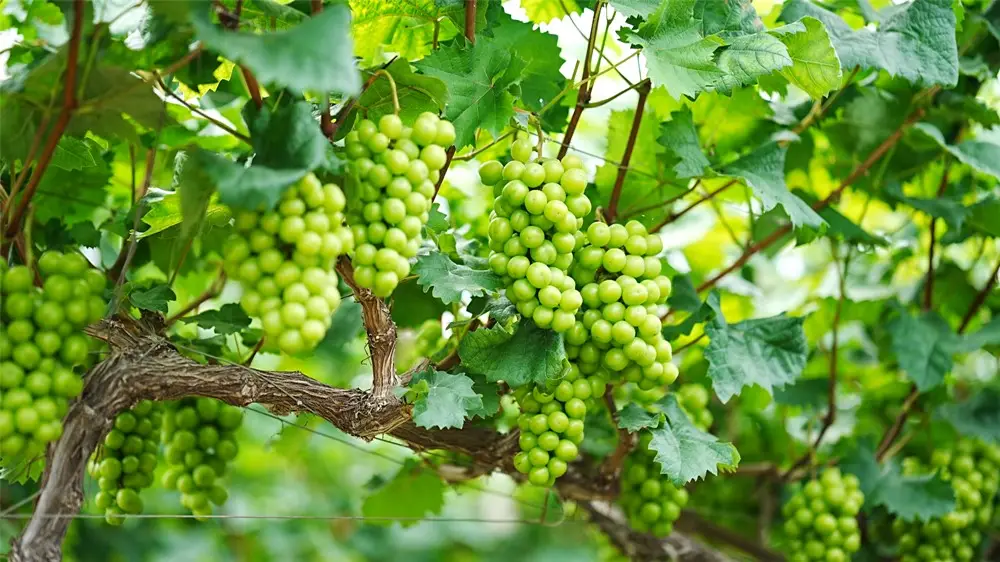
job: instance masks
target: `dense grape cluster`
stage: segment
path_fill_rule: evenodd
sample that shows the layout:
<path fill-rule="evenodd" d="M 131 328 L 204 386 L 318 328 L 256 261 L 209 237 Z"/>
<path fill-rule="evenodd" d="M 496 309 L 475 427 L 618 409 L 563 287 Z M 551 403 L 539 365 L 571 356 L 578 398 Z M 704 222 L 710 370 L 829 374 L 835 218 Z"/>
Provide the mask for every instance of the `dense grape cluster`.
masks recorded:
<path fill-rule="evenodd" d="M 788 540 L 790 562 L 822 561 L 827 562 L 847 562 L 860 547 L 861 541 L 860 531 L 856 517 L 862 507 L 864 496 L 859 487 L 859 480 L 853 475 L 843 475 L 838 468 L 827 468 L 818 478 L 808 481 L 781 509 L 785 519 L 784 530 Z"/>
<path fill-rule="evenodd" d="M 655 452 L 649 448 L 652 435 L 649 431 L 643 431 L 640 436 L 638 446 L 627 456 L 623 469 L 623 476 L 621 482 L 621 493 L 618 500 L 633 529 L 642 532 L 649 532 L 661 538 L 671 534 L 675 522 L 688 501 L 688 493 L 685 488 L 675 486 L 665 475 L 661 474 L 660 465 L 655 460 Z"/>
<path fill-rule="evenodd" d="M 923 465 L 917 459 L 909 458 L 904 461 L 904 474 L 919 474 L 935 470 L 945 480 L 951 483 L 956 499 L 956 510 L 944 516 L 926 521 L 905 521 L 897 518 L 893 523 L 893 531 L 898 540 L 901 562 L 914 562 L 926 560 L 963 562 L 974 560 L 981 543 L 988 533 L 995 511 L 995 498 L 1000 480 L 1000 447 L 972 439 L 962 439 L 955 443 L 953 450 L 939 449 L 932 454 L 929 467 Z"/>
<path fill-rule="evenodd" d="M 35 286 L 32 270 L 25 266 L 9 267 L 0 263 L 0 390 L 0 458 L 5 464 L 18 458 L 29 459 L 42 453 L 46 444 L 58 438 L 62 432 L 62 418 L 68 408 L 68 401 L 80 393 L 83 385 L 81 377 L 74 369 L 87 367 L 92 361 L 90 353 L 94 340 L 82 333 L 82 328 L 102 317 L 107 307 L 103 295 L 106 283 L 104 275 L 92 268 L 84 257 L 76 253 L 64 254 L 50 250 L 39 257 L 37 265 L 44 281 L 41 288 Z"/>
<path fill-rule="evenodd" d="M 159 434 L 162 417 L 161 407 L 151 401 L 143 400 L 133 408 L 118 415 L 111 430 L 106 436 L 100 448 L 88 465 L 89 474 L 98 482 L 99 490 L 95 497 L 95 505 L 105 513 L 105 519 L 109 524 L 118 525 L 124 522 L 123 514 L 137 514 L 143 511 L 143 503 L 139 494 L 141 490 L 152 485 L 158 461 L 159 445 Z"/>
<path fill-rule="evenodd" d="M 452 124 L 429 112 L 424 112 L 409 127 L 398 116 L 390 114 L 381 117 L 377 125 L 371 120 L 364 119 L 345 137 L 346 152 L 349 159 L 352 195 L 348 218 L 356 243 L 353 259 L 355 281 L 362 287 L 370 289 L 379 297 L 388 297 L 401 280 L 410 274 L 409 259 L 415 257 L 420 246 L 422 228 L 426 224 L 440 171 L 447 162 L 446 148 L 455 142 L 455 130 Z"/>
<path fill-rule="evenodd" d="M 662 326 L 657 306 L 666 302 L 671 290 L 671 282 L 661 272 L 662 264 L 655 256 L 663 249 L 659 236 L 649 234 L 641 223 L 630 221 L 625 225 L 594 222 L 586 230 L 586 243 L 577 250 L 572 276 L 582 288 L 582 314 L 566 334 L 567 352 L 583 372 L 592 373 L 605 368 L 615 378 L 634 383 L 643 391 L 671 384 L 678 377 L 678 369 L 671 363 L 672 349 L 661 333 Z"/>
<path fill-rule="evenodd" d="M 573 251 L 583 242 L 580 231 L 585 216 L 591 212 L 591 202 L 584 193 L 587 185 L 587 177 L 579 157 L 567 156 L 562 159 L 532 159 L 532 145 L 522 138 L 514 142 L 511 148 L 511 161 L 504 165 L 497 161 L 486 162 L 480 168 L 480 178 L 484 184 L 493 186 L 494 204 L 489 229 L 490 269 L 504 278 L 506 295 L 524 317 L 531 318 L 538 326 L 562 333 L 572 329 L 583 299 L 574 279 L 568 274 L 573 263 Z"/>
<path fill-rule="evenodd" d="M 165 488 L 178 490 L 181 494 L 181 504 L 197 516 L 211 515 L 212 504 L 220 506 L 228 499 L 228 493 L 222 483 L 230 462 L 236 457 L 238 450 L 235 433 L 242 423 L 243 413 L 241 409 L 210 398 L 182 399 L 175 407 L 168 410 L 164 418 L 161 435 L 161 440 L 165 447 L 164 453 L 168 468 L 162 477 Z"/>
<path fill-rule="evenodd" d="M 314 348 L 324 336 L 331 323 L 332 312 L 340 303 L 337 275 L 333 270 L 335 259 L 352 248 L 353 240 L 350 231 L 344 224 L 345 195 L 336 184 L 322 184 L 311 173 L 285 191 L 276 209 L 262 213 L 247 211 L 237 213 L 235 219 L 236 232 L 226 246 L 225 269 L 230 278 L 241 282 L 244 290 L 240 303 L 249 315 L 260 318 L 265 335 L 284 353 L 294 354 Z"/>

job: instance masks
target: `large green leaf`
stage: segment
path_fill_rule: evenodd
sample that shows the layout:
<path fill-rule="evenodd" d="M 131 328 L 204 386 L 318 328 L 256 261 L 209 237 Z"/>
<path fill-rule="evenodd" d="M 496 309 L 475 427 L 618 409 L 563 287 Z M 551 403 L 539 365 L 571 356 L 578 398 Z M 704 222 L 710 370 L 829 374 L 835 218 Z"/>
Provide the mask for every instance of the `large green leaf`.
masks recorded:
<path fill-rule="evenodd" d="M 444 506 L 444 497 L 447 487 L 437 473 L 423 465 L 419 460 L 412 458 L 406 461 L 395 476 L 387 482 L 379 479 L 368 484 L 367 488 L 373 491 L 365 498 L 362 508 L 362 513 L 369 522 L 388 526 L 397 522 L 405 528 L 416 524 L 429 515 L 440 513 Z"/>
<path fill-rule="evenodd" d="M 738 87 L 755 84 L 760 77 L 791 66 L 793 62 L 784 43 L 769 33 L 760 32 L 748 35 L 741 35 L 726 39 L 727 45 L 719 50 L 716 60 L 716 64 L 723 74 L 715 80 L 714 87 L 720 91 L 728 94 Z"/>
<path fill-rule="evenodd" d="M 579 4 L 576 0 L 520 0 L 520 6 L 524 9 L 529 20 L 535 23 L 549 23 L 554 19 L 566 17 L 568 9 L 569 14 L 578 14 L 583 11 Z"/>
<path fill-rule="evenodd" d="M 952 86 L 957 82 L 959 65 L 955 34 L 956 22 L 951 0 L 920 0 L 892 10 L 875 31 L 867 27 L 855 30 L 837 14 L 805 0 L 791 0 L 784 4 L 781 16 L 784 21 L 794 21 L 810 16 L 822 21 L 828 30 L 834 47 L 844 68 L 882 69 L 920 85 L 936 85 Z"/>
<path fill-rule="evenodd" d="M 559 375 L 562 371 L 566 354 L 561 335 L 549 330 L 541 329 L 529 320 L 523 319 L 513 336 L 500 326 L 492 328 L 482 328 L 468 334 L 460 342 L 459 353 L 463 366 L 472 372 L 484 374 L 490 382 L 505 381 L 510 387 L 517 387 L 532 383 L 542 383 Z"/>
<path fill-rule="evenodd" d="M 360 91 L 361 81 L 354 61 L 350 25 L 350 11 L 346 6 L 331 4 L 322 12 L 287 30 L 260 34 L 227 31 L 212 24 L 205 10 L 196 10 L 192 19 L 198 37 L 206 46 L 218 52 L 226 58 L 247 66 L 261 82 L 277 84 L 298 92 L 333 92 L 345 95 L 354 95 Z"/>
<path fill-rule="evenodd" d="M 655 461 L 661 465 L 661 473 L 668 476 L 673 483 L 679 486 L 691 481 L 702 478 L 707 474 L 718 474 L 719 470 L 734 470 L 740 461 L 740 454 L 732 443 L 719 442 L 716 437 L 697 428 L 681 408 L 675 395 L 671 394 L 658 403 L 666 417 L 666 423 L 661 427 L 650 430 L 653 436 L 648 449 L 656 452 Z"/>
<path fill-rule="evenodd" d="M 611 0 L 607 3 L 620 13 L 628 17 L 636 16 L 646 18 L 655 12 L 660 4 L 660 0 Z"/>
<path fill-rule="evenodd" d="M 235 303 L 227 303 L 219 309 L 203 311 L 196 315 L 184 318 L 184 323 L 193 323 L 202 328 L 215 330 L 216 334 L 223 335 L 228 335 L 241 332 L 250 326 L 251 320 L 239 305 Z"/>
<path fill-rule="evenodd" d="M 470 413 L 483 408 L 483 398 L 473 390 L 473 379 L 465 375 L 445 373 L 432 369 L 428 369 L 414 375 L 411 385 L 420 389 L 418 398 L 414 401 L 413 418 L 415 424 L 420 427 L 431 428 L 461 428 L 466 418 L 471 417 Z"/>
<path fill-rule="evenodd" d="M 708 374 L 718 397 L 724 403 L 747 386 L 756 385 L 771 393 L 775 387 L 782 387 L 798 379 L 806 364 L 808 346 L 803 329 L 803 318 L 780 316 L 748 320 L 734 324 L 728 324 L 721 314 L 717 313 L 712 321 L 704 327 L 711 341 L 705 351 L 705 356 L 709 363 Z"/>
<path fill-rule="evenodd" d="M 871 442 L 865 442 L 856 448 L 841 464 L 844 469 L 858 477 L 865 497 L 864 505 L 869 512 L 877 506 L 882 506 L 890 513 L 903 520 L 918 520 L 927 521 L 940 517 L 954 510 L 956 505 L 955 494 L 951 486 L 936 474 L 904 475 L 896 462 L 890 461 L 879 467 Z"/>
<path fill-rule="evenodd" d="M 63 167 L 51 166 L 47 169 L 39 184 L 38 189 L 32 201 L 35 211 L 35 218 L 44 223 L 54 219 L 68 226 L 86 222 L 93 218 L 94 212 L 107 204 L 107 189 L 112 177 L 112 170 L 98 143 L 91 139 L 86 139 L 82 142 L 87 145 L 89 152 L 93 157 L 92 165 L 70 170 Z"/>
<path fill-rule="evenodd" d="M 450 40 L 459 32 L 451 18 L 465 13 L 462 2 L 438 2 L 434 0 L 408 0 L 404 1 L 368 0 L 350 0 L 355 51 L 365 62 L 373 62 L 385 52 L 398 53 L 401 57 L 412 61 L 422 58 L 431 52 L 435 21 L 439 27 L 438 40 L 443 41 Z"/>
<path fill-rule="evenodd" d="M 562 91 L 566 81 L 562 76 L 560 70 L 564 62 L 561 54 L 556 35 L 537 30 L 532 25 L 514 20 L 504 12 L 496 21 L 492 21 L 489 30 L 495 47 L 507 49 L 516 57 L 524 61 L 525 65 L 520 82 L 520 98 L 527 110 L 538 111 Z"/>
<path fill-rule="evenodd" d="M 782 69 L 781 74 L 792 83 L 816 99 L 822 98 L 825 94 L 840 86 L 842 77 L 841 63 L 833 46 L 829 33 L 820 21 L 812 17 L 805 17 L 795 23 L 771 30 L 784 44 L 792 61 L 792 66 Z"/>
<path fill-rule="evenodd" d="M 956 145 L 948 144 L 943 135 L 934 125 L 927 123 L 918 123 L 914 125 L 914 129 L 923 133 L 934 141 L 961 162 L 966 164 L 978 171 L 1000 179 L 1000 139 L 995 132 L 990 131 L 982 134 L 972 139 L 964 140 Z"/>
<path fill-rule="evenodd" d="M 455 263 L 447 255 L 440 252 L 432 252 L 418 258 L 413 270 L 417 277 L 417 281 L 425 290 L 431 290 L 434 297 L 441 299 L 445 304 L 453 304 L 461 301 L 463 293 L 467 292 L 472 296 L 481 296 L 498 290 L 503 287 L 502 279 L 491 271 L 471 268 L 465 265 Z"/>
<path fill-rule="evenodd" d="M 991 443 L 1000 443 L 1000 393 L 993 389 L 985 389 L 978 391 L 965 401 L 940 405 L 935 412 L 936 416 L 948 422 L 961 434 L 967 436 L 977 437 Z"/>
<path fill-rule="evenodd" d="M 958 339 L 944 320 L 934 313 L 928 313 L 914 317 L 904 311 L 898 317 L 888 324 L 887 328 L 892 341 L 892 347 L 901 368 L 922 392 L 933 388 L 941 384 L 953 365 L 953 355 L 958 344 Z"/>
<path fill-rule="evenodd" d="M 690 108 L 686 107 L 671 114 L 671 120 L 663 122 L 660 128 L 659 142 L 667 151 L 680 161 L 673 166 L 678 178 L 700 177 L 710 164 L 703 152 Z"/>
<path fill-rule="evenodd" d="M 414 73 L 409 62 L 405 59 L 399 58 L 392 62 L 386 69 L 392 76 L 395 82 L 400 109 L 400 116 L 407 121 L 413 120 L 421 113 L 427 111 L 438 114 L 444 107 L 444 102 L 447 97 L 447 89 L 444 83 L 439 79 Z M 391 86 L 384 77 L 379 77 L 365 90 L 358 102 L 358 107 L 365 110 L 368 118 L 376 121 L 382 116 L 394 111 Z"/>
<path fill-rule="evenodd" d="M 503 45 L 481 37 L 473 46 L 460 37 L 444 46 L 416 65 L 423 73 L 440 79 L 445 82 L 449 95 L 445 115 L 457 129 L 455 145 L 458 149 L 474 143 L 476 130 L 481 128 L 496 136 L 500 134 L 514 112 L 514 86 L 520 82 L 522 73 L 526 67 L 526 62 Z"/>

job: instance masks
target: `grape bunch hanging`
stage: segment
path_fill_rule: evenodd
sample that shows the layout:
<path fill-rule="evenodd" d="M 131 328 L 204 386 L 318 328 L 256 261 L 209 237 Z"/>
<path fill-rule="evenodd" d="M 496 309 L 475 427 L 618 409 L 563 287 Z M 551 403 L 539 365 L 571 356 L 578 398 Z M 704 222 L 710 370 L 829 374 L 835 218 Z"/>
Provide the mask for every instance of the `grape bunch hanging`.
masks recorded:
<path fill-rule="evenodd" d="M 36 287 L 33 271 L 25 265 L 10 267 L 0 261 L 0 373 L 0 464 L 9 464 L 21 459 L 30 459 L 42 453 L 46 445 L 62 435 L 62 418 L 67 411 L 69 401 L 81 392 L 83 384 L 80 374 L 94 361 L 91 352 L 96 341 L 82 333 L 83 327 L 102 318 L 107 306 L 103 296 L 106 284 L 105 276 L 93 268 L 81 254 L 50 251 L 39 256 L 37 263 L 42 282 L 41 287 Z"/>
<path fill-rule="evenodd" d="M 212 505 L 221 506 L 228 499 L 228 494 L 222 482 L 228 470 L 229 463 L 237 456 L 238 448 L 235 433 L 242 424 L 243 414 L 241 409 L 210 398 L 188 398 L 180 401 L 165 414 L 160 440 L 165 447 L 164 455 L 168 467 L 162 478 L 165 488 L 178 490 L 181 494 L 181 504 L 196 516 L 206 516 L 212 514 Z"/>
<path fill-rule="evenodd" d="M 144 399 L 130 410 L 123 412 L 116 417 L 113 427 L 88 465 L 88 472 L 97 481 L 99 489 L 95 496 L 95 506 L 104 511 L 106 521 L 114 526 L 124 523 L 123 514 L 140 514 L 144 508 L 140 492 L 154 483 L 154 473 L 158 463 L 159 447 L 159 435 L 162 418 L 161 406 Z"/>
<path fill-rule="evenodd" d="M 936 471 L 941 478 L 950 483 L 955 493 L 956 509 L 942 517 L 925 521 L 894 520 L 892 529 L 898 541 L 901 562 L 914 562 L 922 560 L 952 560 L 963 562 L 974 560 L 984 539 L 988 535 L 995 512 L 995 500 L 1000 482 L 1000 447 L 973 439 L 961 439 L 950 449 L 938 449 L 932 454 L 929 467 L 912 458 L 904 459 L 904 473 L 913 475 Z"/>
<path fill-rule="evenodd" d="M 859 527 L 856 519 L 864 500 L 859 481 L 853 474 L 843 475 L 838 468 L 828 468 L 817 478 L 809 481 L 782 507 L 782 514 L 785 518 L 784 531 L 788 539 L 790 562 L 807 562 L 813 560 L 820 560 L 832 562 L 847 562 L 860 547 L 861 539 Z"/>
<path fill-rule="evenodd" d="M 356 244 L 353 257 L 354 279 L 359 286 L 372 290 L 377 297 L 388 297 L 410 271 L 409 260 L 415 257 L 420 247 L 422 229 L 427 221 L 440 172 L 447 162 L 446 148 L 455 142 L 455 130 L 452 124 L 429 112 L 424 112 L 411 124 L 406 126 L 397 114 L 382 115 L 377 124 L 370 120 L 362 120 L 345 138 L 345 150 L 350 163 L 349 171 L 351 194 L 348 219 Z"/>
<path fill-rule="evenodd" d="M 578 447 L 584 436 L 584 420 L 587 410 L 583 395 L 588 398 L 595 393 L 586 379 L 577 379 L 573 381 L 564 380 L 550 392 L 541 385 L 523 386 L 514 391 L 514 395 L 520 407 L 521 413 L 518 418 L 520 452 L 514 455 L 513 463 L 516 470 L 527 475 L 530 483 L 540 486 L 550 486 L 567 471 L 569 463 L 575 460 L 579 453 Z"/>
<path fill-rule="evenodd" d="M 534 321 L 536 325 L 561 333 L 571 329 L 583 300 L 574 280 L 569 274 L 574 252 L 580 242 L 583 218 L 591 212 L 591 202 L 584 193 L 587 185 L 587 177 L 581 160 L 574 156 L 565 156 L 562 160 L 534 158 L 531 144 L 524 138 L 513 142 L 510 153 L 512 159 L 504 166 L 498 161 L 485 162 L 479 169 L 482 183 L 493 187 L 494 203 L 489 227 L 490 269 L 504 279 L 506 296 L 513 302 L 521 315 Z"/>
<path fill-rule="evenodd" d="M 276 209 L 261 213 L 250 211 L 238 212 L 235 218 L 236 232 L 226 246 L 225 269 L 229 277 L 240 282 L 244 291 L 240 303 L 247 313 L 260 319 L 266 337 L 284 353 L 295 354 L 315 348 L 330 326 L 332 313 L 340 303 L 337 275 L 333 270 L 335 260 L 354 246 L 350 231 L 344 224 L 345 195 L 336 184 L 323 185 L 313 174 L 309 174 L 285 191 Z"/>

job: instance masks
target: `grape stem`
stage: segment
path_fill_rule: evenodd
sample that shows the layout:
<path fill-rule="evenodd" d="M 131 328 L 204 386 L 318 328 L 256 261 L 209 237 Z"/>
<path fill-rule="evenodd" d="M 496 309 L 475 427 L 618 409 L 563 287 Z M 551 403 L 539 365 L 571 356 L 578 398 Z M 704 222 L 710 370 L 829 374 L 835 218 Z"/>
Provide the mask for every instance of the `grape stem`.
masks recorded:
<path fill-rule="evenodd" d="M 609 222 L 613 222 L 617 213 L 617 207 L 624 184 L 642 120 L 645 104 L 651 88 L 650 79 L 644 79 L 636 88 L 639 96 L 635 110 L 635 114 L 629 135 L 612 192 L 610 198 L 607 211 L 607 218 Z"/>
<path fill-rule="evenodd" d="M 446 174 L 454 157 L 456 147 L 453 145 L 446 150 L 446 161 L 439 173 L 439 177 L 435 187 L 434 193 L 431 199 L 432 203 L 436 197 L 443 183 Z"/>
<path fill-rule="evenodd" d="M 372 74 L 373 77 L 383 76 L 388 80 L 390 87 L 391 97 L 393 105 L 394 114 L 398 116 L 400 112 L 400 105 L 398 97 L 397 87 L 395 81 L 390 72 L 383 68 L 381 68 Z"/>
<path fill-rule="evenodd" d="M 236 138 L 249 144 L 251 140 L 248 136 L 238 131 L 229 125 L 209 115 L 199 108 L 192 105 L 166 85 L 159 73 L 154 71 L 155 78 L 157 83 L 165 94 L 176 100 L 193 113 L 200 116 L 208 121 Z"/>
<path fill-rule="evenodd" d="M 932 217 L 930 222 L 929 233 L 928 265 L 924 290 L 923 311 L 931 311 L 933 304 L 934 270 L 935 249 L 937 240 L 936 235 L 936 229 L 938 222 L 937 217 Z M 936 197 L 941 198 L 948 187 L 950 167 L 952 160 L 945 155 L 944 167 L 937 192 Z"/>
<path fill-rule="evenodd" d="M 333 126 L 332 117 L 330 113 L 330 97 L 329 93 L 324 93 L 323 98 L 323 107 L 321 115 L 321 129 L 327 138 L 332 138 Z M 323 0 L 311 0 L 311 12 L 313 16 L 320 14 L 323 10 Z"/>
<path fill-rule="evenodd" d="M 739 181 L 734 179 L 714 190 L 709 192 L 680 211 L 676 213 L 671 213 L 661 222 L 650 229 L 649 233 L 656 233 L 665 226 L 677 220 L 692 210 L 697 206 L 711 199 Z"/>
<path fill-rule="evenodd" d="M 503 140 L 512 135 L 516 132 L 516 129 L 512 129 L 499 136 L 495 139 L 486 145 L 469 153 L 458 155 L 453 157 L 453 160 L 462 161 L 467 161 L 473 159 L 480 154 L 488 150 Z"/>
<path fill-rule="evenodd" d="M 622 428 L 617 428 L 618 438 L 618 444 L 613 452 L 607 458 L 601 467 L 601 473 L 607 478 L 617 480 L 621 472 L 622 466 L 626 458 L 635 445 L 635 436 Z M 609 385 L 603 397 L 614 424 L 618 427 L 619 414 L 613 396 L 613 386 Z"/>
<path fill-rule="evenodd" d="M 477 6 L 477 0 L 465 0 L 465 36 L 471 44 L 475 45 L 476 16 Z"/>
<path fill-rule="evenodd" d="M 562 159 L 566 154 L 582 115 L 585 106 L 590 100 L 591 85 L 589 81 L 591 70 L 591 59 L 596 43 L 596 37 L 599 31 L 600 13 L 605 4 L 602 0 L 598 0 L 594 7 L 594 13 L 590 33 L 587 39 L 587 44 L 583 62 L 582 81 L 580 86 L 574 111 L 569 121 L 557 158 Z"/>

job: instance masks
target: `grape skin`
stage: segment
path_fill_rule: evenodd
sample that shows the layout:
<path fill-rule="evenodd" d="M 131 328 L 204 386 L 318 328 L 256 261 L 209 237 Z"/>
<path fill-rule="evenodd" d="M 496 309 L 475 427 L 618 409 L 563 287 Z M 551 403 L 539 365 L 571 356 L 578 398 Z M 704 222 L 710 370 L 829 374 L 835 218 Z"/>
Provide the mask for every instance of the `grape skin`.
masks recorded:
<path fill-rule="evenodd" d="M 455 132 L 453 124 L 425 111 L 408 127 L 397 115 L 383 115 L 377 124 L 367 119 L 361 120 L 345 139 L 346 152 L 350 161 L 349 171 L 351 202 L 347 218 L 357 246 L 353 257 L 354 277 L 359 286 L 372 290 L 376 296 L 386 298 L 410 272 L 409 260 L 415 257 L 422 243 L 422 228 L 427 222 L 439 175 L 447 160 L 446 148 L 454 143 Z"/>
<path fill-rule="evenodd" d="M 49 251 L 39 256 L 36 264 L 43 280 L 41 288 L 35 286 L 34 273 L 26 266 L 9 267 L 0 261 L 0 396 L 0 465 L 8 465 L 40 455 L 48 443 L 58 438 L 63 432 L 62 418 L 68 410 L 69 401 L 79 395 L 84 385 L 80 373 L 93 363 L 91 352 L 97 341 L 82 333 L 81 329 L 105 315 L 106 303 L 102 297 L 107 279 L 80 254 Z"/>
<path fill-rule="evenodd" d="M 810 480 L 801 487 L 782 508 L 784 519 L 783 529 L 788 540 L 787 545 L 790 562 L 806 562 L 813 560 L 836 562 L 847 562 L 860 547 L 861 537 L 856 517 L 864 501 L 864 496 L 860 489 L 860 482 L 853 474 L 843 475 L 836 467 L 825 469 L 818 478 Z"/>
<path fill-rule="evenodd" d="M 660 466 L 655 460 L 655 452 L 648 448 L 652 437 L 651 432 L 643 431 L 637 447 L 628 456 L 623 467 L 623 476 L 621 482 L 621 492 L 618 501 L 625 513 L 633 529 L 642 532 L 648 532 L 658 537 L 665 537 L 672 532 L 674 523 L 679 517 L 688 500 L 688 492 L 682 487 L 676 487 L 660 470 Z"/>

